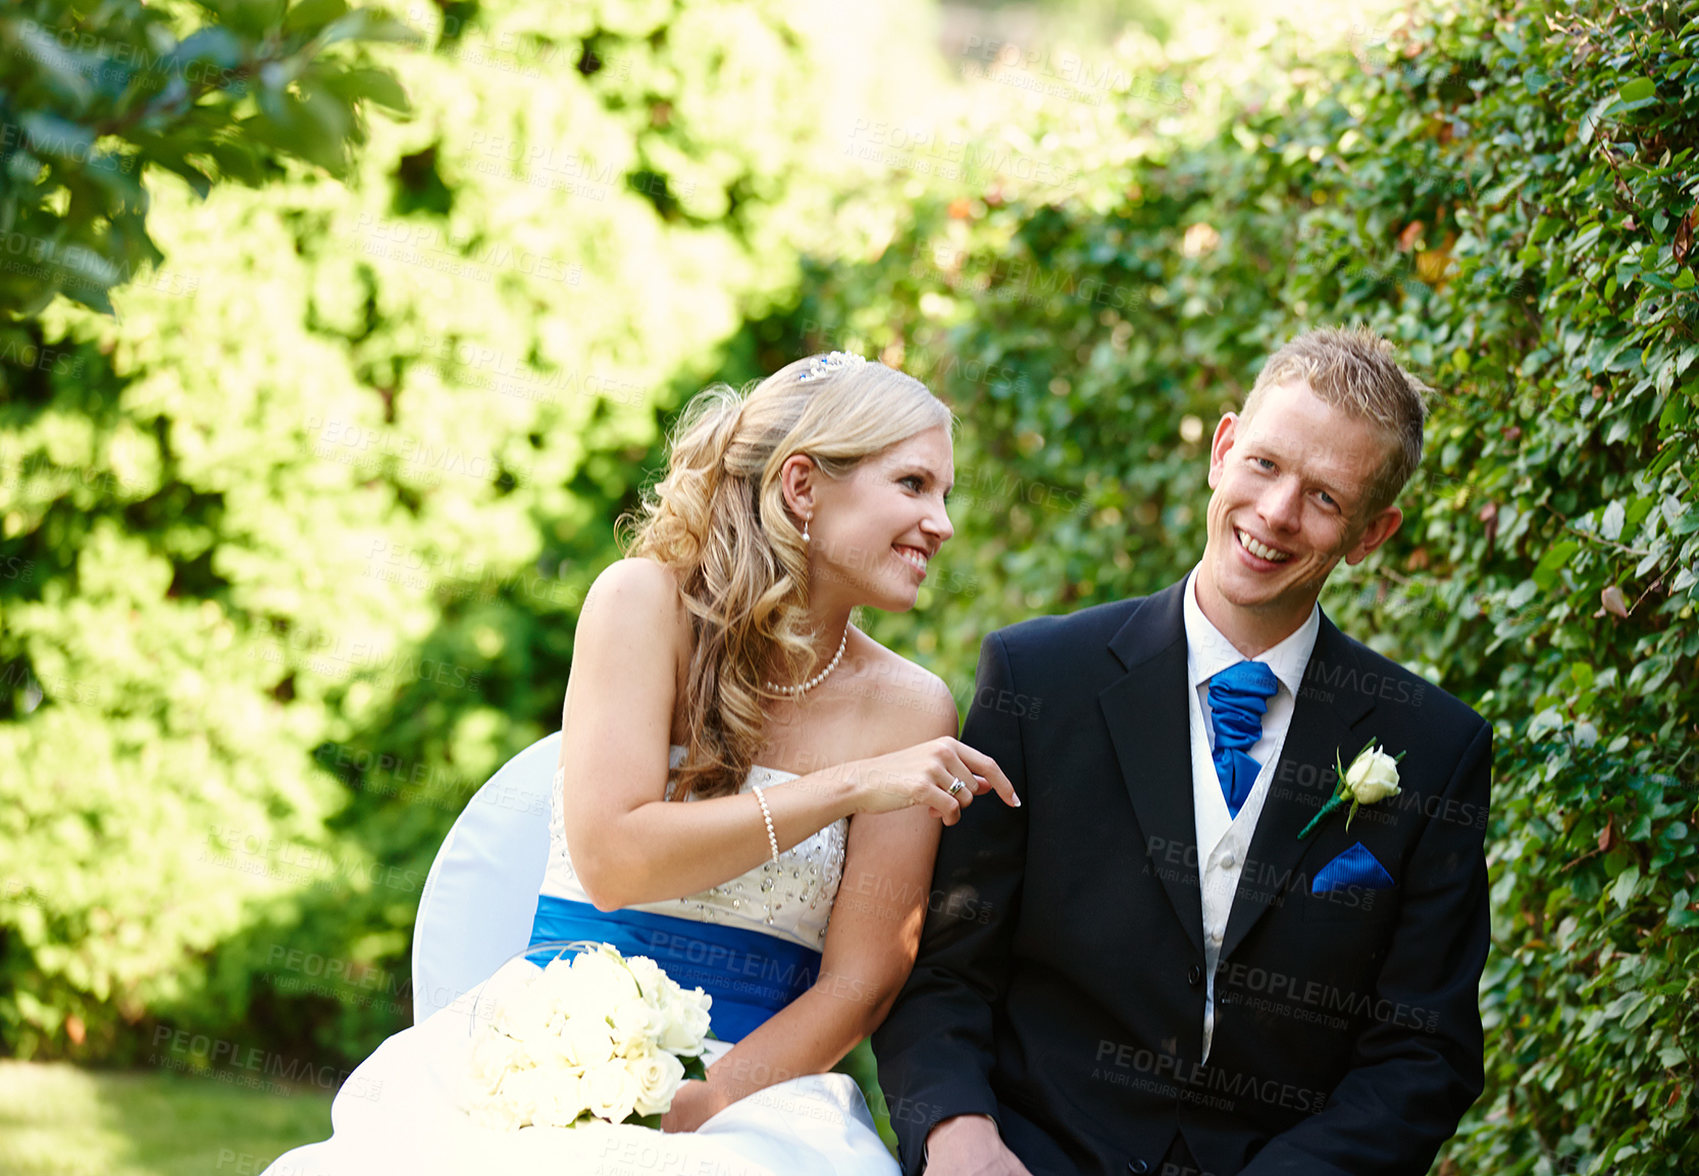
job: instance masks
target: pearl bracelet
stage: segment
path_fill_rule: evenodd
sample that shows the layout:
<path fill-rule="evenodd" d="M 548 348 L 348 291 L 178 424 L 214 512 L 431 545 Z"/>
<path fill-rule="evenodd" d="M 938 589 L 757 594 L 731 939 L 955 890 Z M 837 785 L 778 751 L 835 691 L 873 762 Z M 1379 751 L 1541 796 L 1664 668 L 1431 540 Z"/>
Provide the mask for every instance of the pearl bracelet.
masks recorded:
<path fill-rule="evenodd" d="M 753 786 L 752 789 L 761 807 L 772 857 L 772 863 L 776 865 L 779 860 L 779 850 L 774 827 L 768 804 L 763 795 L 761 786 Z"/>

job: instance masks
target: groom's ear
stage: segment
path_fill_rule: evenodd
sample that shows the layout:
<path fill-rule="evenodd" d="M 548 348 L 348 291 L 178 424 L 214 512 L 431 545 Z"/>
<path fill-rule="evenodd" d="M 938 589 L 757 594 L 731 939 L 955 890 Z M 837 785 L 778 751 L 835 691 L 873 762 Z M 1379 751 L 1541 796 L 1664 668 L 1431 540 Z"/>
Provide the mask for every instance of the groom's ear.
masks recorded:
<path fill-rule="evenodd" d="M 818 469 L 812 458 L 805 454 L 795 454 L 785 460 L 781 467 L 780 484 L 785 503 L 794 516 L 801 519 L 812 515 L 815 509 L 814 490 Z"/>
<path fill-rule="evenodd" d="M 1345 557 L 1346 564 L 1354 566 L 1360 563 L 1372 552 L 1393 536 L 1401 525 L 1403 517 L 1400 509 L 1395 506 L 1387 506 L 1368 523 L 1358 541 Z"/>
<path fill-rule="evenodd" d="M 1223 415 L 1216 428 L 1212 441 L 1208 479 L 1208 485 L 1212 490 L 1217 486 L 1224 468 L 1226 457 L 1233 445 L 1239 420 L 1238 414 L 1230 412 Z"/>

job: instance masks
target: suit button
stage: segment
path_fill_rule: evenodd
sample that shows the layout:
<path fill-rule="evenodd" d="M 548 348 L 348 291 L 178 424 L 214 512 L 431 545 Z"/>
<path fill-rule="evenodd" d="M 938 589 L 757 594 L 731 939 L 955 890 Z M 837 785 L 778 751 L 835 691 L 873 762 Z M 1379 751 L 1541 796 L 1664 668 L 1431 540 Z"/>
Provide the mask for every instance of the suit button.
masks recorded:
<path fill-rule="evenodd" d="M 1137 1174 L 1144 1174 L 1150 1172 L 1150 1166 L 1148 1162 L 1142 1159 L 1136 1159 L 1128 1162 L 1128 1168 L 1129 1172 Z"/>
<path fill-rule="evenodd" d="M 1201 984 L 1203 975 L 1201 967 L 1197 965 L 1193 965 L 1189 970 L 1187 974 L 1188 984 L 1195 988 Z"/>

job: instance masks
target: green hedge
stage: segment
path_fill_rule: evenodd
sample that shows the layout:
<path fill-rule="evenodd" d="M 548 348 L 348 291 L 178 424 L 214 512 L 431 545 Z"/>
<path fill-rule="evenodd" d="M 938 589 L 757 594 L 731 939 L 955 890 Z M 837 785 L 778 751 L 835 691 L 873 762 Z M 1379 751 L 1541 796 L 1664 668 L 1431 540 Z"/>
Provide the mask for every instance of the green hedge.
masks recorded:
<path fill-rule="evenodd" d="M 1699 327 L 1692 249 L 1699 122 L 1699 23 L 1676 4 L 1442 4 L 1386 30 L 1363 55 L 1308 62 L 1231 95 L 1216 133 L 1187 137 L 1172 106 L 1128 100 L 1068 199 L 973 183 L 920 200 L 875 263 L 819 262 L 793 312 L 750 324 L 746 346 L 779 358 L 831 343 L 878 351 L 931 378 L 959 411 L 957 532 L 915 614 L 874 620 L 880 633 L 944 671 L 965 706 L 979 637 L 994 625 L 1154 589 L 1180 576 L 1202 548 L 1206 445 L 1219 411 L 1237 405 L 1267 351 L 1304 326 L 1345 321 L 1376 327 L 1447 394 L 1432 420 L 1424 469 L 1404 495 L 1405 529 L 1371 561 L 1336 573 L 1322 604 L 1346 628 L 1480 708 L 1498 732 L 1490 845 L 1494 949 L 1482 987 L 1491 1086 L 1442 1161 L 1444 1173 L 1685 1173 L 1698 1170 L 1699 977 L 1695 625 L 1699 516 L 1692 477 Z M 1192 66 L 1143 59 L 1144 93 L 1180 90 Z"/>

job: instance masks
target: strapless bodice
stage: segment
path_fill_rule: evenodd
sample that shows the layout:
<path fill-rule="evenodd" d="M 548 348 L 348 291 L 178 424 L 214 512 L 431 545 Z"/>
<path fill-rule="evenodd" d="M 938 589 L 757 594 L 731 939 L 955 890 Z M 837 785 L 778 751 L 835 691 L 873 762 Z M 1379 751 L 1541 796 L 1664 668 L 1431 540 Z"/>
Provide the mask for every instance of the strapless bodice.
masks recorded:
<path fill-rule="evenodd" d="M 842 876 L 849 821 L 846 817 L 820 830 L 797 845 L 780 854 L 777 866 L 770 860 L 743 875 L 699 893 L 667 901 L 634 905 L 631 909 L 698 921 L 743 927 L 783 938 L 817 951 L 822 948 L 831 911 Z M 565 837 L 560 770 L 550 790 L 550 842 L 548 862 L 541 893 L 580 902 L 589 902 L 572 864 Z M 756 765 L 740 787 L 740 794 L 795 778 L 796 774 Z M 753 834 L 766 835 L 758 806 L 750 805 Z M 686 748 L 672 745 L 669 766 L 676 768 L 682 761 Z"/>

